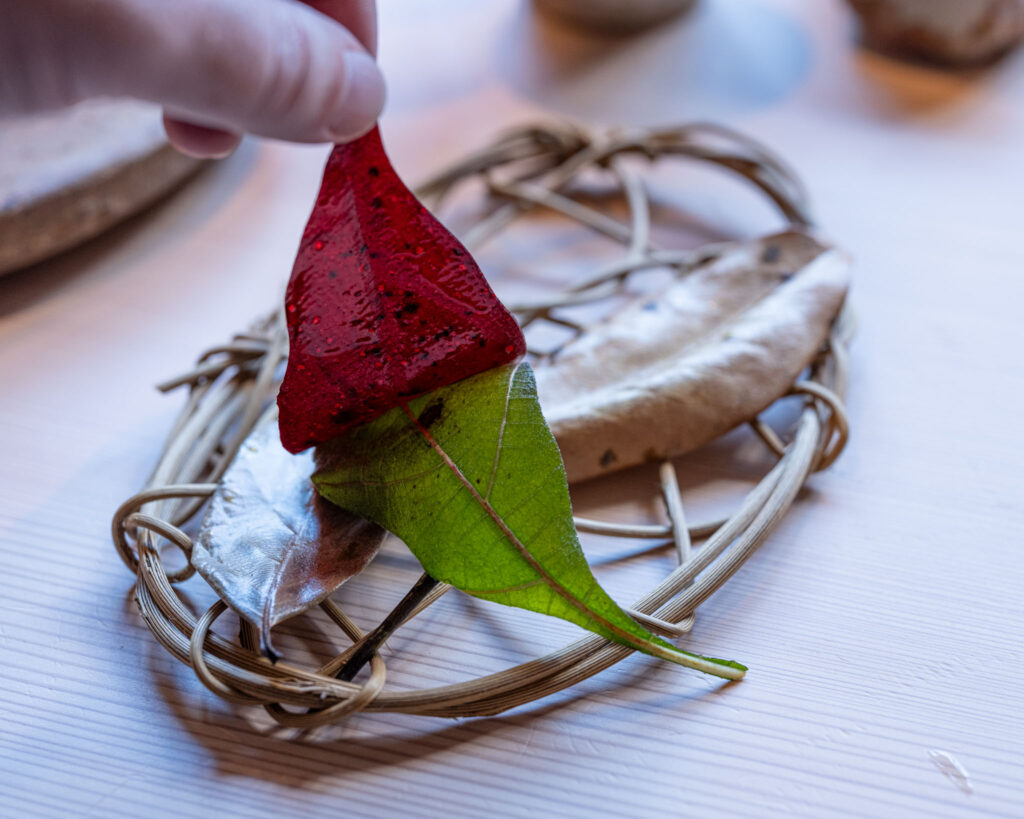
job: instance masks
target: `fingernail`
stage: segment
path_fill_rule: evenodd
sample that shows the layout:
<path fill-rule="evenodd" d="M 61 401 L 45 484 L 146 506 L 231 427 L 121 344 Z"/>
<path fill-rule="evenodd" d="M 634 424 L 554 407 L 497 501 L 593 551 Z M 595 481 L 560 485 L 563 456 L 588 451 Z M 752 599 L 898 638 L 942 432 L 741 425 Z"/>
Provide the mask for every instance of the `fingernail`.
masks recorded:
<path fill-rule="evenodd" d="M 346 51 L 344 57 L 346 76 L 344 91 L 338 118 L 331 125 L 331 138 L 339 142 L 348 141 L 368 131 L 376 121 L 384 105 L 385 95 L 384 79 L 376 62 L 367 54 L 361 51 Z"/>

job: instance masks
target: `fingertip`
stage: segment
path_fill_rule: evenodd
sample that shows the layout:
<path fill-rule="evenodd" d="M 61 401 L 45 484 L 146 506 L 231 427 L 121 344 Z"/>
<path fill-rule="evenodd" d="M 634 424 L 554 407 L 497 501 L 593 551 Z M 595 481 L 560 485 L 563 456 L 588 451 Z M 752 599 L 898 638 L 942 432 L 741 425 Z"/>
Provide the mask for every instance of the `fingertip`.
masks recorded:
<path fill-rule="evenodd" d="M 176 118 L 166 113 L 163 120 L 165 131 L 170 142 L 177 150 L 186 155 L 198 158 L 211 159 L 221 159 L 230 155 L 238 146 L 241 140 L 239 135 L 222 129 L 212 128 Z"/>
<path fill-rule="evenodd" d="M 331 139 L 336 142 L 348 142 L 368 132 L 375 124 L 384 106 L 386 94 L 384 78 L 375 60 L 366 51 L 346 50 L 344 57 L 345 77 L 344 89 L 338 104 L 338 112 L 329 125 Z"/>

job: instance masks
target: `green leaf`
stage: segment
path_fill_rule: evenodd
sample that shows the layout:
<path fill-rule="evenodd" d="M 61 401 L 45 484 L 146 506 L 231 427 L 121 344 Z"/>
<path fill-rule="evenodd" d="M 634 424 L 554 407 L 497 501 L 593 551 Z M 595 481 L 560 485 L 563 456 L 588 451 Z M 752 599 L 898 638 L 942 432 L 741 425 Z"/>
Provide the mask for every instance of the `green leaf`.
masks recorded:
<path fill-rule="evenodd" d="M 739 679 L 746 669 L 740 664 L 686 653 L 650 634 L 619 608 L 592 576 L 574 529 L 566 477 L 559 450 L 541 414 L 532 369 L 523 363 L 499 367 L 418 398 L 318 448 L 314 483 L 324 497 L 383 526 L 405 541 L 430 575 L 479 598 L 560 617 L 609 639 L 655 656 L 728 679 Z"/>

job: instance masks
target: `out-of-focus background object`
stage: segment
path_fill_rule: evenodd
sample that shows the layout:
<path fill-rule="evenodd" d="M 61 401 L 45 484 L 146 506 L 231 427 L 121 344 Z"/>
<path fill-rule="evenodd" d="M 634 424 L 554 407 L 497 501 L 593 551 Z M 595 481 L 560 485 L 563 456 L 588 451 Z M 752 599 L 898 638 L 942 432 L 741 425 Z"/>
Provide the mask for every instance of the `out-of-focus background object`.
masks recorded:
<path fill-rule="evenodd" d="M 965 64 L 982 62 L 993 59 L 1019 44 L 1024 37 L 1024 0 L 849 0 L 860 17 L 866 41 L 879 48 L 948 64 Z"/>
<path fill-rule="evenodd" d="M 692 7 L 696 0 L 631 0 L 627 3 L 620 0 L 535 0 L 537 5 L 566 21 L 592 29 L 609 33 L 624 33 L 636 31 L 664 21 Z"/>
<path fill-rule="evenodd" d="M 171 147 L 164 136 L 158 107 L 131 101 L 95 101 L 57 112 L 0 120 L 0 274 L 40 261 L 85 241 L 146 207 L 181 183 L 201 166 L 201 161 L 183 156 Z"/>

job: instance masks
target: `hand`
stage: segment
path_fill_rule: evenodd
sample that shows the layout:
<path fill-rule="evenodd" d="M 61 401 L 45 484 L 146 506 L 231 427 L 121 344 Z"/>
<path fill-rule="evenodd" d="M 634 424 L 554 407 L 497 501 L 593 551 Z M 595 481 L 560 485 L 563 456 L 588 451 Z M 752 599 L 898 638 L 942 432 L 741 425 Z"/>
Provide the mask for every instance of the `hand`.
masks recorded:
<path fill-rule="evenodd" d="M 232 151 L 244 132 L 301 142 L 344 142 L 371 129 L 384 103 L 384 81 L 374 60 L 376 32 L 375 0 L 125 0 L 0 0 L 0 114 L 24 113 L 62 107 L 95 96 L 132 97 L 164 105 L 167 136 L 183 152 L 203 156 L 222 156 Z"/>

